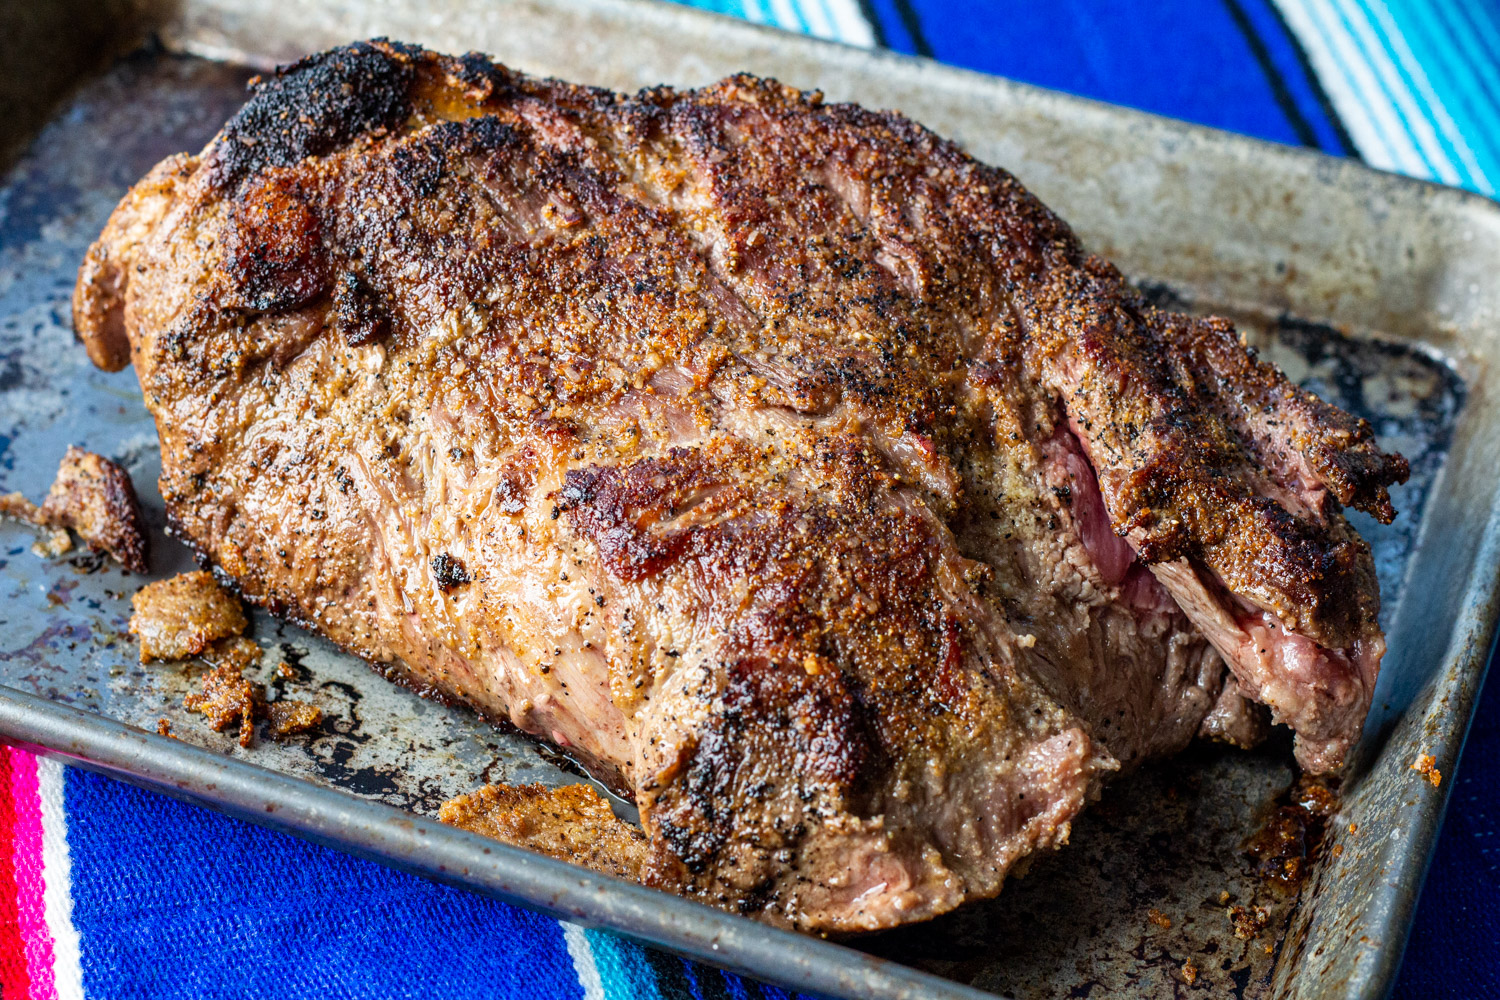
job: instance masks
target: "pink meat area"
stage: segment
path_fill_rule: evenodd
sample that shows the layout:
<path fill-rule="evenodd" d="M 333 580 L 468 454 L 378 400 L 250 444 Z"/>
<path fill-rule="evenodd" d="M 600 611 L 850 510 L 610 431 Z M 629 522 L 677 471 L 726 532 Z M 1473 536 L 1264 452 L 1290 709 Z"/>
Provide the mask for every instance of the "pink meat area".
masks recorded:
<path fill-rule="evenodd" d="M 1370 702 L 1385 646 L 1383 640 L 1359 642 L 1350 650 L 1331 650 L 1285 628 L 1276 616 L 1227 591 L 1211 571 L 1184 560 L 1145 567 L 1128 540 L 1114 533 L 1094 472 L 1079 438 L 1069 429 L 1060 429 L 1047 448 L 1050 458 L 1065 465 L 1073 481 L 1072 509 L 1087 551 L 1106 582 L 1122 585 L 1124 601 L 1145 611 L 1163 600 L 1173 600 L 1228 662 L 1245 694 L 1269 707 L 1276 721 L 1289 725 L 1297 732 L 1296 757 L 1305 770 L 1318 774 L 1341 766 L 1359 735 Z"/>

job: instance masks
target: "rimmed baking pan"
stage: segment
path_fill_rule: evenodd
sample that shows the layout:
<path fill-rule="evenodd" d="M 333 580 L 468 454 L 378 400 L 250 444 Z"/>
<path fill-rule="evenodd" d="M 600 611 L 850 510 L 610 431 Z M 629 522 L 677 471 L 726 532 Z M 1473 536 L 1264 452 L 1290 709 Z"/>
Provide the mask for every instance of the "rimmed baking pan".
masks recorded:
<path fill-rule="evenodd" d="M 181 710 L 198 667 L 140 667 L 125 627 L 136 579 L 86 557 L 50 562 L 31 553 L 27 529 L 0 525 L 0 737 L 462 887 L 485 892 L 798 989 L 847 997 L 1122 996 L 1379 997 L 1390 987 L 1448 791 L 1433 775 L 1453 773 L 1494 632 L 1500 529 L 1500 405 L 1491 386 L 1500 314 L 1500 206 L 1480 197 L 1372 171 L 1360 165 L 1139 114 L 904 57 L 840 47 L 644 0 L 533 2 L 356 0 L 275 8 L 247 0 L 37 4 L 7 41 L 30 60 L 0 60 L 0 96 L 11 121 L 39 127 L 32 139 L 10 134 L 0 154 L 15 157 L 0 192 L 0 486 L 40 497 L 66 444 L 79 443 L 125 463 L 159 527 L 155 434 L 131 373 L 99 373 L 72 342 L 67 301 L 77 263 L 121 193 L 163 155 L 201 146 L 241 101 L 249 72 L 351 38 L 386 35 L 448 51 L 480 49 L 524 70 L 626 89 L 661 82 L 695 85 L 744 68 L 865 105 L 896 108 L 1012 171 L 1153 295 L 1187 309 L 1227 311 L 1295 378 L 1374 422 L 1384 442 L 1412 458 L 1414 478 L 1394 496 L 1403 515 L 1389 528 L 1356 519 L 1376 550 L 1390 650 L 1365 741 L 1342 786 L 1340 812 L 1323 824 L 1300 808 L 1286 740 L 1249 753 L 1204 747 L 1116 782 L 1075 827 L 1071 846 L 1038 862 L 998 898 L 926 925 L 841 944 L 790 934 L 484 840 L 431 821 L 440 802 L 486 781 L 578 781 L 567 761 L 461 711 L 422 701 L 301 631 L 257 618 L 256 638 L 296 665 L 298 693 L 325 709 L 325 727 L 309 738 L 242 748 Z M 187 553 L 161 542 L 153 569 L 159 576 L 189 567 Z M 1265 833 L 1295 823 L 1294 844 Z M 164 718 L 177 740 L 155 735 Z"/>

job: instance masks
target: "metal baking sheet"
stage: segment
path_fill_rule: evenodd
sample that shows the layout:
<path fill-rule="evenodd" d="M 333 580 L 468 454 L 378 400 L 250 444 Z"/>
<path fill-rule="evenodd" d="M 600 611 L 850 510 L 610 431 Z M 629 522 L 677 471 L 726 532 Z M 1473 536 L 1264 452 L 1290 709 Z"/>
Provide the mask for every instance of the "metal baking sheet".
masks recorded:
<path fill-rule="evenodd" d="M 1299 886 L 1270 879 L 1246 844 L 1288 796 L 1295 777 L 1285 739 L 1249 754 L 1205 747 L 1117 782 L 1075 826 L 1071 846 L 1039 861 L 997 899 L 925 925 L 840 944 L 789 934 L 448 829 L 429 820 L 442 800 L 488 781 L 579 781 L 571 764 L 527 740 L 398 689 L 306 633 L 257 616 L 254 637 L 297 668 L 286 693 L 319 703 L 329 718 L 314 738 L 242 748 L 179 707 L 202 667 L 141 667 L 124 629 L 137 579 L 87 557 L 50 563 L 31 553 L 27 529 L 0 525 L 0 735 L 252 820 L 800 989 L 847 997 L 1095 996 L 1382 997 L 1393 977 L 1447 793 L 1410 767 L 1422 753 L 1452 774 L 1494 631 L 1500 528 L 1500 411 L 1489 382 L 1500 318 L 1500 206 L 1479 197 L 1370 171 L 1358 166 L 913 60 L 819 43 L 668 5 L 622 0 L 544 5 L 525 2 L 358 0 L 267 9 L 252 0 L 190 0 L 175 5 L 117 4 L 111 38 L 123 49 L 154 31 L 159 39 L 76 88 L 0 184 L 0 486 L 40 497 L 69 442 L 115 456 L 130 468 L 155 526 L 162 522 L 155 435 L 132 373 L 98 373 L 71 340 L 68 298 L 78 260 L 120 195 L 162 155 L 200 147 L 240 102 L 249 70 L 354 38 L 383 34 L 454 52 L 478 47 L 522 69 L 626 89 L 663 81 L 695 85 L 744 68 L 869 105 L 898 108 L 1015 173 L 1155 296 L 1185 308 L 1229 311 L 1293 377 L 1374 421 L 1385 442 L 1413 458 L 1414 478 L 1395 495 L 1403 516 L 1388 528 L 1357 518 L 1376 550 L 1391 645 L 1365 744 L 1343 787 L 1342 807 Z M 154 576 L 189 567 L 187 553 L 158 537 Z M 34 120 L 57 94 L 41 79 L 30 96 Z M 82 45 L 66 32 L 38 31 L 32 45 Z M 58 64 L 87 67 L 99 56 L 59 51 Z M 54 20 L 74 15 L 67 1 L 51 4 Z M 177 741 L 154 734 L 166 718 Z M 26 91 L 10 79 L 0 95 Z"/>

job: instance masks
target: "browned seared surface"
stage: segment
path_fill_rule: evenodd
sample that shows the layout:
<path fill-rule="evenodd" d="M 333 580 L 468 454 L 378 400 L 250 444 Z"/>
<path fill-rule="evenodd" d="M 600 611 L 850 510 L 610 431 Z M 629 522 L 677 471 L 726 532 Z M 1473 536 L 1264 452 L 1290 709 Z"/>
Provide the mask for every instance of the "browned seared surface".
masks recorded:
<path fill-rule="evenodd" d="M 128 570 L 142 574 L 148 573 L 148 546 L 142 516 L 132 482 L 125 470 L 113 461 L 71 445 L 62 461 L 56 478 L 39 512 L 46 524 L 73 529 L 90 547 L 107 553 Z"/>
<path fill-rule="evenodd" d="M 39 508 L 18 492 L 0 496 L 0 514 L 53 530 L 43 545 L 43 553 L 54 557 L 70 550 L 72 545 L 67 529 L 75 531 L 94 550 L 106 553 L 131 572 L 148 573 L 148 545 L 138 501 L 128 473 L 113 461 L 71 445 L 65 454 L 47 498 Z"/>
<path fill-rule="evenodd" d="M 1380 654 L 1368 552 L 1342 521 L 1344 501 L 1389 515 L 1383 487 L 1403 472 L 1358 425 L 1257 366 L 1222 324 L 1156 313 L 1013 180 L 909 122 L 741 76 L 692 93 L 658 88 L 630 97 L 522 76 L 486 62 L 376 42 L 318 55 L 269 79 L 203 154 L 165 160 L 124 201 L 81 269 L 74 320 L 96 362 L 135 365 L 162 440 L 164 495 L 174 530 L 233 578 L 247 598 L 310 626 L 423 690 L 455 697 L 563 746 L 637 799 L 650 842 L 647 880 L 778 922 L 816 930 L 870 929 L 927 917 L 996 891 L 1019 858 L 1061 842 L 1103 773 L 1206 734 L 1253 741 L 1262 723 L 1254 697 L 1303 731 L 1313 766 L 1333 767 L 1358 731 Z"/>
<path fill-rule="evenodd" d="M 552 788 L 537 784 L 519 786 L 489 785 L 444 803 L 438 816 L 441 822 L 617 877 L 638 881 L 647 876 L 649 845 L 641 831 L 617 818 L 608 804 L 591 786 L 580 784 Z"/>
<path fill-rule="evenodd" d="M 209 571 L 194 571 L 149 584 L 135 594 L 132 600 L 133 611 L 128 630 L 139 639 L 141 661 L 182 659 L 202 654 L 214 641 L 241 634 L 248 625 L 240 600 L 222 588 Z"/>

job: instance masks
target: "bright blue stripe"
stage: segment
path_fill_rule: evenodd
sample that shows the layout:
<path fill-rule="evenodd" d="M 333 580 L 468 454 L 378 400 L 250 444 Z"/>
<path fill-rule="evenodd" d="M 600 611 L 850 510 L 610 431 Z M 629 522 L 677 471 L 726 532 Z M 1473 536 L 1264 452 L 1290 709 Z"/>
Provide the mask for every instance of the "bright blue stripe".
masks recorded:
<path fill-rule="evenodd" d="M 607 1000 L 664 1000 L 658 985 L 655 973 L 640 946 L 628 940 L 607 932 L 585 929 L 585 937 L 592 950 Z"/>
<path fill-rule="evenodd" d="M 747 15 L 745 4 L 739 0 L 678 0 L 691 6 L 744 19 Z"/>
<path fill-rule="evenodd" d="M 63 782 L 72 870 L 73 921 L 81 936 L 81 964 L 88 997 L 149 997 L 160 1000 L 272 996 L 289 1000 L 393 1000 L 400 997 L 506 1000 L 540 997 L 580 1000 L 582 991 L 558 921 L 496 901 L 446 887 L 96 775 L 68 768 Z"/>
<path fill-rule="evenodd" d="M 800 0 L 787 0 L 797 21 L 797 30 L 804 34 L 810 33 L 810 24 L 803 15 Z"/>
<path fill-rule="evenodd" d="M 685 977 L 693 1000 L 705 1000 L 705 996 L 699 981 L 699 975 L 718 976 L 717 970 L 685 960 L 679 959 L 683 968 Z"/>
<path fill-rule="evenodd" d="M 1478 116 L 1489 116 L 1493 121 L 1500 118 L 1500 52 L 1485 44 L 1482 30 L 1463 3 L 1435 7 L 1434 21 L 1441 26 L 1439 38 L 1446 38 L 1463 50 L 1463 58 L 1459 60 L 1471 75 L 1475 85 L 1473 91 L 1465 95 L 1465 106 Z M 1490 151 L 1490 163 L 1500 164 L 1500 125 L 1481 129 L 1480 137 Z M 1474 137 L 1466 132 L 1466 139 Z"/>
<path fill-rule="evenodd" d="M 886 47 L 894 51 L 909 54 L 918 54 L 914 39 L 907 30 L 892 0 L 870 0 L 870 8 L 874 16 L 879 35 L 884 39 Z"/>
<path fill-rule="evenodd" d="M 749 994 L 744 982 L 739 976 L 729 973 L 723 973 L 725 984 L 732 1000 L 749 1000 Z"/>
<path fill-rule="evenodd" d="M 1345 15 L 1337 0 L 1333 0 L 1326 6 L 1336 14 L 1350 40 L 1363 57 L 1378 85 L 1389 103 L 1391 109 L 1412 143 L 1413 148 L 1427 169 L 1431 177 L 1435 178 L 1439 176 L 1436 164 L 1432 161 L 1412 128 L 1408 119 L 1382 74 L 1377 69 L 1371 54 L 1351 22 Z"/>
<path fill-rule="evenodd" d="M 1352 0 L 1365 10 L 1370 27 L 1379 41 L 1389 61 L 1396 71 L 1407 92 L 1418 106 L 1426 108 L 1427 102 L 1419 92 L 1415 79 L 1400 57 L 1382 25 L 1370 10 L 1369 5 L 1361 0 Z M 1473 188 L 1477 180 L 1459 154 L 1457 148 L 1437 122 L 1424 113 L 1424 118 L 1431 126 L 1434 134 L 1449 163 L 1459 176 L 1460 184 Z"/>

